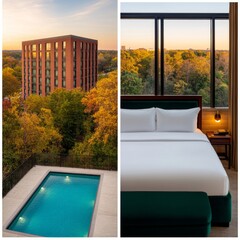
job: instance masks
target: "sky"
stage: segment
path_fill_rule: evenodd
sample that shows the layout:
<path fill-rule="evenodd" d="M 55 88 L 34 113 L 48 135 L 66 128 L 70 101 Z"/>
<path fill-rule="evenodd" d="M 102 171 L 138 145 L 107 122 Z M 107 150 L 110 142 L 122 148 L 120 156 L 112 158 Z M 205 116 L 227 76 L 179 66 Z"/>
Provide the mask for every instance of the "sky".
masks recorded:
<path fill-rule="evenodd" d="M 164 48 L 169 49 L 187 49 L 191 48 L 194 49 L 205 50 L 210 48 L 210 20 L 165 20 L 164 25 L 164 39 L 165 44 Z M 229 9 L 229 3 L 193 3 L 189 2 L 183 3 L 165 3 L 161 2 L 147 3 L 140 2 L 130 3 L 123 2 L 121 5 L 121 12 L 158 12 L 167 13 L 180 12 L 185 13 L 189 12 L 200 13 L 228 13 Z M 128 49 L 135 49 L 139 48 L 154 49 L 154 20 L 149 19 L 147 20 L 131 20 L 123 19 L 121 22 L 121 46 L 124 46 Z M 218 20 L 216 23 L 216 50 L 228 50 L 228 20 Z"/>
<path fill-rule="evenodd" d="M 3 5 L 2 9 L 3 13 L 3 24 L 2 37 L 3 50 L 21 50 L 21 41 L 65 35 L 74 35 L 98 40 L 98 49 L 103 50 L 117 50 L 117 0 L 3 0 Z"/>
<path fill-rule="evenodd" d="M 120 6 L 121 8 L 121 12 L 161 12 L 165 13 L 176 12 L 180 12 L 184 13 L 188 12 L 203 13 L 201 12 L 216 13 L 220 12 L 223 13 L 227 13 L 229 8 L 229 3 L 225 2 L 220 3 L 198 2 L 165 2 L 161 1 L 157 2 L 145 1 L 147 2 L 122 2 Z"/>

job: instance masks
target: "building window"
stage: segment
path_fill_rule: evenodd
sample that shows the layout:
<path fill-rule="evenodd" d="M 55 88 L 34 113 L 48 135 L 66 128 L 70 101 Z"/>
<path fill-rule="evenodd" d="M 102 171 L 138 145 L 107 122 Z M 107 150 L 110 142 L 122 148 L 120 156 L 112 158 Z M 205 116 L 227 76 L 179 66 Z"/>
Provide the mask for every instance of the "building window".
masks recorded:
<path fill-rule="evenodd" d="M 54 47 L 55 45 L 55 50 L 59 49 L 58 48 L 58 42 L 55 42 Z"/>
<path fill-rule="evenodd" d="M 32 58 L 36 59 L 36 52 L 32 52 Z"/>
<path fill-rule="evenodd" d="M 42 87 L 43 86 L 39 85 L 39 95 L 42 95 Z"/>
<path fill-rule="evenodd" d="M 32 47 L 32 51 L 36 51 L 36 44 L 33 44 Z"/>
<path fill-rule="evenodd" d="M 73 41 L 73 49 L 76 49 L 76 41 Z"/>
<path fill-rule="evenodd" d="M 63 49 L 66 49 L 66 41 L 63 41 L 62 46 Z"/>
<path fill-rule="evenodd" d="M 63 51 L 62 54 L 63 59 L 67 58 L 66 57 L 66 51 Z"/>
<path fill-rule="evenodd" d="M 51 52 L 46 52 L 46 59 L 49 60 L 51 59 Z"/>
<path fill-rule="evenodd" d="M 46 94 L 48 95 L 49 94 L 51 89 L 50 90 L 50 86 L 46 86 Z"/>
<path fill-rule="evenodd" d="M 50 77 L 50 69 L 47 69 L 46 72 L 46 76 L 49 77 Z"/>
<path fill-rule="evenodd" d="M 64 87 L 65 89 L 66 85 L 66 80 L 64 78 L 62 81 L 62 87 Z"/>
<path fill-rule="evenodd" d="M 32 93 L 35 94 L 36 94 L 36 84 L 32 84 Z"/>
<path fill-rule="evenodd" d="M 35 69 L 36 65 L 36 60 L 33 60 L 32 63 L 32 67 L 34 67 Z"/>
<path fill-rule="evenodd" d="M 39 50 L 42 51 L 42 44 L 39 44 Z"/>
<path fill-rule="evenodd" d="M 55 87 L 58 87 L 58 79 L 56 77 L 55 82 Z"/>
<path fill-rule="evenodd" d="M 46 43 L 46 50 L 49 51 L 51 50 L 51 43 Z"/>
<path fill-rule="evenodd" d="M 50 85 L 50 78 L 48 76 L 46 79 L 46 85 Z"/>
<path fill-rule="evenodd" d="M 46 61 L 46 68 L 50 68 L 50 61 Z"/>
<path fill-rule="evenodd" d="M 192 13 L 189 15 L 185 13 L 148 13 L 147 19 L 145 13 L 121 13 L 121 19 L 121 95 L 147 95 L 151 94 L 156 95 L 202 95 L 204 107 L 228 107 L 228 58 L 229 54 L 228 45 L 228 13 Z"/>

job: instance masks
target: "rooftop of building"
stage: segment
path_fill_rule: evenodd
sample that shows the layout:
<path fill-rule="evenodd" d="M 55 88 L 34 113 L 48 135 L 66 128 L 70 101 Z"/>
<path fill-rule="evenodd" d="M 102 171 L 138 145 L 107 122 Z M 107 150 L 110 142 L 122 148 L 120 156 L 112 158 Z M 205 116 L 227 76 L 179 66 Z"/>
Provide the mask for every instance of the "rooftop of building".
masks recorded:
<path fill-rule="evenodd" d="M 73 40 L 80 40 L 94 43 L 98 43 L 98 40 L 88 38 L 72 35 L 62 35 L 64 36 L 48 37 L 50 38 L 35 39 L 21 42 L 24 44 L 32 43 L 30 44 L 41 42 L 47 42 L 52 41 L 63 40 L 71 38 Z"/>

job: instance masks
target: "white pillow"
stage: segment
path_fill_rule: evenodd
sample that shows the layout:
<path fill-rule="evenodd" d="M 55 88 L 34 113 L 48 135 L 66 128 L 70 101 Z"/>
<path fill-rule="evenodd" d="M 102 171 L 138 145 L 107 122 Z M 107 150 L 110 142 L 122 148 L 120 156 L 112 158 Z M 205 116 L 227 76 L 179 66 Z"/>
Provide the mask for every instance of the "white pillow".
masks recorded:
<path fill-rule="evenodd" d="M 156 127 L 155 114 L 155 108 L 150 108 L 146 109 L 121 109 L 121 132 L 138 132 L 155 131 Z"/>
<path fill-rule="evenodd" d="M 165 110 L 160 108 L 156 108 L 157 120 L 157 131 L 164 132 L 194 132 L 197 128 L 197 119 L 200 108 L 198 107 L 196 108 L 187 109 L 181 110 Z"/>

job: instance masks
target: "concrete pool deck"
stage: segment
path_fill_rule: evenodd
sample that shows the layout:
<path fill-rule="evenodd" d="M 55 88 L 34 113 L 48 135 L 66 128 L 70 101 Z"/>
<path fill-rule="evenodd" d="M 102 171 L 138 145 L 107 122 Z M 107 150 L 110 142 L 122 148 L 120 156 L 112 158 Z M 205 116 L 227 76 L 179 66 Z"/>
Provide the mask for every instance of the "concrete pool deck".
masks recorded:
<path fill-rule="evenodd" d="M 39 183 L 43 177 L 48 171 L 65 172 L 77 173 L 92 174 L 101 174 L 103 177 L 99 194 L 99 199 L 95 214 L 96 214 L 92 237 L 117 237 L 117 171 L 110 171 L 90 169 L 72 168 L 59 167 L 39 166 L 35 166 L 27 173 L 3 199 L 2 214 L 3 215 L 2 222 L 4 227 L 7 224 L 9 220 L 26 199 L 32 191 Z M 22 235 L 8 232 L 3 229 L 3 237 L 22 237 Z"/>

